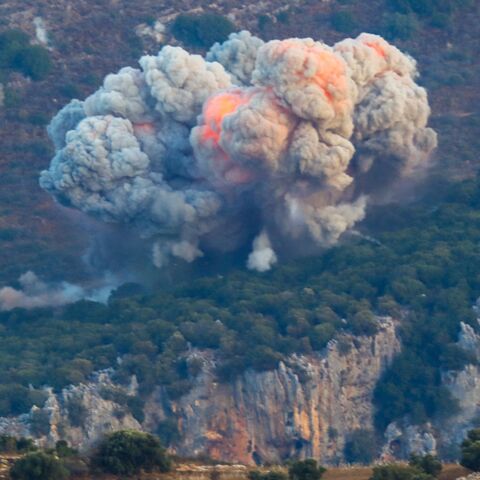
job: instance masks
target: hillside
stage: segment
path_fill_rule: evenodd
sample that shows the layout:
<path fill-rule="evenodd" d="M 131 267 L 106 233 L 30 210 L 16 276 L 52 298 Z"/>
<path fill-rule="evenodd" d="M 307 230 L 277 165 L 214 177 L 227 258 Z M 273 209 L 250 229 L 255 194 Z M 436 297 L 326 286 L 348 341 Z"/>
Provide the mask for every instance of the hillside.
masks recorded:
<path fill-rule="evenodd" d="M 478 422 L 480 412 L 476 401 L 480 356 L 478 330 L 480 207 L 480 61 L 477 53 L 480 34 L 480 6 L 477 2 L 414 0 L 335 1 L 257 2 L 175 2 L 111 0 L 7 1 L 0 3 L 0 81 L 4 98 L 0 111 L 0 286 L 14 285 L 20 275 L 31 270 L 53 285 L 53 294 L 73 290 L 72 300 L 25 304 L 29 309 L 5 307 L 0 313 L 0 431 L 32 435 L 45 446 L 64 436 L 76 447 L 89 447 L 105 430 L 129 427 L 157 432 L 173 451 L 253 464 L 313 455 L 331 463 L 350 461 L 348 444 L 369 444 L 366 463 L 380 456 L 405 458 L 415 448 L 437 452 L 448 460 L 457 458 L 459 441 L 467 428 Z M 263 39 L 313 36 L 331 44 L 366 30 L 384 36 L 417 59 L 420 76 L 416 81 L 427 89 L 432 112 L 430 123 L 440 138 L 429 167 L 394 191 L 394 207 L 380 196 L 368 204 L 367 217 L 330 249 L 304 248 L 297 236 L 285 249 L 299 252 L 269 271 L 247 272 L 237 252 L 215 256 L 208 253 L 192 267 L 176 259 L 168 269 L 156 270 L 150 263 L 151 244 L 127 230 L 145 218 L 127 217 L 125 229 L 114 225 L 116 211 L 103 223 L 55 203 L 38 185 L 39 172 L 48 166 L 54 151 L 45 128 L 55 113 L 73 98 L 84 98 L 98 89 L 104 76 L 169 43 L 203 54 L 213 35 L 246 28 Z M 82 299 L 81 289 L 62 280 L 92 287 L 109 271 L 134 281 L 115 289 L 107 303 Z M 34 295 L 49 297 L 51 287 L 30 273 L 24 278 Z M 192 20 L 203 10 L 220 14 L 198 28 Z M 276 110 L 297 128 L 302 122 L 294 116 L 292 112 Z M 216 202 L 207 196 L 198 202 L 200 212 Z M 183 188 L 186 179 L 176 171 L 172 183 Z M 131 126 L 149 132 L 155 120 Z M 297 188 L 310 191 L 302 170 Z M 234 221 L 216 228 L 236 231 Z M 186 12 L 183 24 L 176 23 L 177 12 Z M 259 216 L 256 212 L 244 222 L 255 224 Z M 3 293 L 22 296 L 20 291 L 8 288 Z M 154 212 L 161 218 L 178 212 Z M 176 231 L 160 231 L 168 240 Z M 266 86 L 263 100 L 274 94 Z M 158 179 L 164 173 L 154 172 L 149 179 Z M 138 197 L 126 189 L 127 200 Z M 218 135 L 211 127 L 205 137 Z"/>
<path fill-rule="evenodd" d="M 20 28 L 35 39 L 34 19 L 40 16 L 46 27 L 53 68 L 45 80 L 34 82 L 17 74 L 4 72 L 6 97 L 5 106 L 0 111 L 1 174 L 2 178 L 0 223 L 3 255 L 0 261 L 0 275 L 5 283 L 13 281 L 22 273 L 30 269 L 48 278 L 64 279 L 63 271 L 69 271 L 68 279 L 83 278 L 89 274 L 77 253 L 88 250 L 89 232 L 99 229 L 95 223 L 87 223 L 74 212 L 57 207 L 38 186 L 37 177 L 40 170 L 48 165 L 52 150 L 45 132 L 45 125 L 56 111 L 73 97 L 84 97 L 96 89 L 104 75 L 125 65 L 134 65 L 141 52 L 154 52 L 161 46 L 152 37 L 136 35 L 135 28 L 142 23 L 146 28 L 155 18 L 167 25 L 178 11 L 198 11 L 202 4 L 185 2 L 174 6 L 146 0 L 133 4 L 127 1 L 80 2 L 18 2 L 10 0 L 0 4 L 0 15 L 4 28 Z M 332 43 L 348 34 L 356 35 L 360 31 L 388 34 L 402 48 L 417 58 L 422 76 L 420 81 L 428 87 L 433 112 L 431 124 L 438 131 L 440 142 L 429 177 L 435 179 L 439 176 L 447 181 L 467 176 L 477 169 L 478 147 L 479 62 L 476 50 L 479 33 L 479 5 L 474 3 L 459 9 L 453 1 L 452 13 L 439 12 L 437 20 L 430 20 L 430 15 L 395 13 L 394 2 L 377 0 L 373 2 L 298 2 L 285 9 L 280 2 L 217 3 L 214 9 L 223 14 L 231 14 L 239 28 L 246 28 L 266 39 L 294 36 L 312 36 Z M 162 42 L 170 41 L 168 29 Z"/>

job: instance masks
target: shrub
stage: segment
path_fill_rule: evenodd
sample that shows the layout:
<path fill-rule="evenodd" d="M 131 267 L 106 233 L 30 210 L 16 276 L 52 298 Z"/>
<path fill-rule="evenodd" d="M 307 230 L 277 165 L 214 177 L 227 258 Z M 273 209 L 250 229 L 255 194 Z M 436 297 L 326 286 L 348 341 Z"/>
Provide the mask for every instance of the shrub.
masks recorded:
<path fill-rule="evenodd" d="M 69 474 L 59 459 L 52 455 L 44 452 L 34 452 L 26 455 L 15 462 L 10 471 L 10 476 L 12 480 L 63 480 L 69 478 Z"/>
<path fill-rule="evenodd" d="M 59 457 L 64 458 L 73 456 L 77 454 L 77 451 L 69 446 L 67 442 L 64 440 L 60 440 L 56 442 L 55 449 L 56 453 Z"/>
<path fill-rule="evenodd" d="M 293 462 L 289 467 L 289 479 L 292 480 L 320 480 L 320 479 L 326 470 L 323 466 L 317 465 L 317 461 L 313 459 L 305 459 L 307 460 Z"/>
<path fill-rule="evenodd" d="M 348 463 L 353 463 L 370 464 L 375 457 L 377 452 L 375 435 L 372 430 L 358 429 L 353 431 L 345 445 L 345 457 Z"/>
<path fill-rule="evenodd" d="M 440 461 L 437 457 L 430 454 L 424 455 L 425 456 L 412 454 L 410 458 L 409 465 L 429 475 L 436 477 L 439 475 L 442 469 L 442 465 Z"/>
<path fill-rule="evenodd" d="M 18 452 L 22 453 L 36 450 L 37 448 L 35 444 L 34 443 L 33 439 L 29 438 L 21 437 L 17 440 L 17 447 L 16 447 Z"/>
<path fill-rule="evenodd" d="M 461 457 L 460 464 L 468 469 L 476 471 L 480 471 L 480 427 L 469 431 L 466 439 L 462 442 L 461 447 Z"/>
<path fill-rule="evenodd" d="M 174 21 L 171 29 L 174 36 L 184 44 L 196 47 L 208 48 L 216 42 L 223 42 L 228 36 L 228 35 L 236 30 L 235 25 L 227 18 L 221 15 L 213 13 L 204 13 L 199 15 L 185 14 L 178 15 Z"/>
<path fill-rule="evenodd" d="M 393 464 L 387 465 L 377 466 L 373 468 L 373 473 L 369 480 L 433 480 L 433 477 L 422 472 L 410 466 L 401 465 Z"/>
<path fill-rule="evenodd" d="M 25 47 L 18 51 L 12 63 L 12 67 L 20 71 L 25 75 L 29 76 L 34 80 L 43 80 L 50 73 L 52 66 L 48 50 L 41 46 L 37 45 Z"/>
<path fill-rule="evenodd" d="M 99 446 L 98 450 L 95 455 L 94 462 L 103 472 L 119 475 L 131 475 L 139 473 L 142 469 L 146 471 L 158 470 L 164 472 L 169 471 L 171 467 L 171 463 L 169 458 L 162 447 L 158 438 L 150 434 L 131 430 L 124 430 L 115 432 L 105 437 Z"/>
<path fill-rule="evenodd" d="M 12 453 L 17 451 L 17 440 L 15 437 L 7 435 L 0 435 L 0 453 Z"/>
<path fill-rule="evenodd" d="M 280 471 L 269 471 L 265 473 L 261 473 L 263 472 L 257 470 L 253 470 L 248 473 L 248 476 L 249 480 L 287 480 L 288 478 L 286 474 Z"/>
<path fill-rule="evenodd" d="M 0 33 L 0 68 L 11 68 L 12 62 L 13 62 L 18 51 L 23 48 L 29 45 L 29 37 L 23 32 L 19 30 L 10 30 Z"/>

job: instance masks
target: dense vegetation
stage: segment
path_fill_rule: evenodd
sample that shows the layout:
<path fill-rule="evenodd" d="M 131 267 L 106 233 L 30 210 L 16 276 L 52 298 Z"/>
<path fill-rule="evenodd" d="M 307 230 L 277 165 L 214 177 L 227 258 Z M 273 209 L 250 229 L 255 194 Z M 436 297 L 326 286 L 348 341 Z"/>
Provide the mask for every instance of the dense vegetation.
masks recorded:
<path fill-rule="evenodd" d="M 18 71 L 30 77 L 34 80 L 41 80 L 45 78 L 50 71 L 52 66 L 48 50 L 41 46 L 37 45 L 30 45 L 30 40 L 27 34 L 19 30 L 8 30 L 0 33 L 0 80 L 10 71 Z"/>
<path fill-rule="evenodd" d="M 172 25 L 172 32 L 175 37 L 186 45 L 192 47 L 209 48 L 216 42 L 221 42 L 227 39 L 229 34 L 237 30 L 234 24 L 228 18 L 218 14 L 212 13 L 204 13 L 200 14 L 181 14 L 176 17 Z"/>
<path fill-rule="evenodd" d="M 439 476 L 443 468 L 442 464 L 439 459 L 435 456 L 431 454 L 422 455 L 414 454 L 410 457 L 409 465 L 414 468 L 428 475 L 435 477 Z"/>
<path fill-rule="evenodd" d="M 462 443 L 461 448 L 461 458 L 460 462 L 462 466 L 475 471 L 480 471 L 480 429 L 476 428 L 468 432 L 467 437 Z"/>
<path fill-rule="evenodd" d="M 191 346 L 215 350 L 220 359 L 218 373 L 221 379 L 230 379 L 248 368 L 271 369 L 293 352 L 308 354 L 320 350 L 339 332 L 370 336 L 378 329 L 374 314 L 402 316 L 403 350 L 380 381 L 375 393 L 378 427 L 383 428 L 392 420 L 407 415 L 416 423 L 455 411 L 453 399 L 441 383 L 441 370 L 460 369 L 471 358 L 456 345 L 460 319 L 478 329 L 472 307 L 480 291 L 480 254 L 477 247 L 480 237 L 480 181 L 472 180 L 454 188 L 452 193 L 437 207 L 386 208 L 369 216 L 371 223 L 380 226 L 375 238 L 352 240 L 321 255 L 284 264 L 264 275 L 243 271 L 233 271 L 227 275 L 206 277 L 151 294 L 125 295 L 129 288 L 120 289 L 106 305 L 85 301 L 78 302 L 62 310 L 16 310 L 0 314 L 0 368 L 3 373 L 0 383 L 0 415 L 18 414 L 43 401 L 41 386 L 48 384 L 58 389 L 68 384 L 84 381 L 93 370 L 114 366 L 119 355 L 124 359 L 117 371 L 118 381 L 127 380 L 134 373 L 140 382 L 142 396 L 159 383 L 163 383 L 172 397 L 185 393 L 190 387 L 192 379 L 201 369 L 201 357 L 186 354 Z M 141 418 L 141 403 L 125 397 L 124 402 L 134 408 Z"/>
<path fill-rule="evenodd" d="M 0 436 L 0 453 L 19 454 L 25 454 L 15 461 L 10 471 L 10 479 L 15 480 L 66 480 L 70 478 L 84 478 L 87 473 L 93 473 L 96 477 L 100 473 L 110 473 L 121 476 L 122 478 L 131 477 L 143 471 L 148 472 L 166 472 L 170 470 L 172 464 L 171 459 L 162 447 L 158 438 L 148 433 L 130 430 L 121 430 L 105 436 L 94 451 L 88 456 L 81 456 L 64 441 L 57 441 L 55 448 L 40 449 L 34 446 L 30 440 L 6 436 Z M 23 447 L 28 444 L 28 448 Z"/>
<path fill-rule="evenodd" d="M 10 476 L 12 480 L 65 480 L 69 478 L 69 472 L 58 458 L 51 454 L 39 451 L 35 452 L 29 453 L 22 458 L 16 461 L 10 472 Z"/>
<path fill-rule="evenodd" d="M 371 464 L 376 457 L 378 452 L 377 447 L 377 439 L 374 431 L 360 429 L 356 429 L 350 433 L 345 444 L 344 450 L 344 454 L 346 462 L 352 464 L 360 464 L 367 465 Z"/>
<path fill-rule="evenodd" d="M 124 430 L 115 432 L 106 436 L 100 444 L 93 460 L 93 462 L 101 471 L 118 475 L 125 475 L 130 476 L 138 473 L 142 470 L 149 472 L 153 471 L 166 472 L 170 470 L 171 466 L 171 460 L 166 454 L 157 437 L 150 434 L 131 430 Z"/>
<path fill-rule="evenodd" d="M 318 464 L 316 460 L 310 458 L 305 460 L 295 460 L 287 462 L 288 470 L 288 474 L 287 474 L 280 470 L 271 470 L 264 472 L 257 470 L 251 470 L 248 474 L 248 479 L 251 480 L 320 480 L 327 469 Z"/>
<path fill-rule="evenodd" d="M 432 455 L 412 455 L 412 456 L 408 465 L 400 464 L 388 464 L 375 466 L 370 480 L 435 480 L 439 475 L 442 470 L 442 465 L 438 458 Z"/>
<path fill-rule="evenodd" d="M 388 464 L 386 465 L 375 466 L 373 469 L 373 473 L 370 480 L 434 480 L 434 477 L 411 466 L 399 464 Z"/>

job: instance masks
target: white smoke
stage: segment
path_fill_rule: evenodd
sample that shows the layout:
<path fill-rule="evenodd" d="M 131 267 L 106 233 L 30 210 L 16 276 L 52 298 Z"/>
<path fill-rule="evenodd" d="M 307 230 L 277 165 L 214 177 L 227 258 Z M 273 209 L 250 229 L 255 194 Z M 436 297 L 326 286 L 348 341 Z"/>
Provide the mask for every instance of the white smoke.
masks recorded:
<path fill-rule="evenodd" d="M 66 282 L 61 282 L 48 284 L 37 277 L 34 272 L 28 271 L 20 276 L 18 281 L 20 285 L 19 289 L 9 286 L 0 288 L 0 311 L 7 311 L 17 308 L 24 308 L 29 309 L 43 307 L 53 307 L 60 306 L 75 302 L 84 299 L 105 303 L 108 299 L 112 290 L 119 285 L 112 278 L 106 277 L 102 285 L 91 289 L 87 289 L 83 287 Z"/>
<path fill-rule="evenodd" d="M 364 33 L 357 38 L 343 40 L 332 47 L 311 39 L 274 40 L 266 43 L 247 32 L 232 34 L 224 44 L 215 44 L 203 59 L 178 47 L 165 46 L 156 56 L 142 56 L 139 70 L 128 67 L 106 77 L 102 87 L 83 102 L 74 100 L 59 112 L 48 128 L 57 151 L 48 169 L 42 172 L 39 184 L 61 202 L 108 222 L 127 224 L 142 237 L 151 239 L 154 264 L 163 268 L 173 256 L 191 262 L 209 252 L 225 252 L 256 240 L 246 265 L 263 272 L 276 262 L 278 248 L 294 241 L 329 247 L 365 216 L 366 204 L 400 178 L 405 178 L 425 163 L 436 144 L 436 133 L 426 126 L 430 112 L 426 91 L 415 83 L 416 62 L 380 37 Z"/>
<path fill-rule="evenodd" d="M 247 266 L 248 268 L 259 272 L 263 272 L 267 271 L 278 261 L 275 253 L 271 247 L 271 244 L 267 233 L 263 230 L 258 237 L 256 237 L 253 243 L 253 250 L 248 257 Z"/>

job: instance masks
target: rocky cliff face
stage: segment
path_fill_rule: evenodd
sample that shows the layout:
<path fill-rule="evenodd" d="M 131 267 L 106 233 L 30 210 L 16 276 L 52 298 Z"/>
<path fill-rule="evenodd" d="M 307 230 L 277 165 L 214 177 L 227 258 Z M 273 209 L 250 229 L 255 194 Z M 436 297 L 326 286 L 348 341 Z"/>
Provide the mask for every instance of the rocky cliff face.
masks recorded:
<path fill-rule="evenodd" d="M 205 453 L 214 458 L 248 464 L 267 461 L 274 462 L 293 456 L 320 458 L 324 462 L 336 462 L 349 433 L 358 428 L 372 429 L 372 393 L 380 374 L 400 348 L 393 320 L 384 318 L 377 335 L 373 337 L 344 337 L 338 342 L 331 342 L 323 355 L 293 356 L 276 370 L 265 372 L 248 371 L 230 383 L 218 384 L 213 373 L 214 360 L 207 361 L 204 370 L 191 392 L 176 402 L 167 402 L 160 388 L 147 403 L 145 427 L 152 429 L 171 412 L 177 419 L 182 441 L 175 448 L 180 455 L 194 455 Z"/>
<path fill-rule="evenodd" d="M 461 322 L 458 345 L 471 354 L 476 363 L 467 365 L 459 372 L 444 372 L 443 377 L 443 383 L 457 400 L 458 404 L 458 411 L 452 414 L 447 420 L 441 419 L 434 424 L 429 423 L 422 425 L 410 425 L 408 419 L 390 424 L 385 433 L 385 444 L 383 450 L 384 459 L 397 458 L 407 458 L 412 453 L 424 454 L 428 453 L 437 454 L 446 459 L 454 459 L 458 458 L 460 444 L 471 428 L 480 426 L 480 368 L 478 364 L 480 357 L 480 338 L 471 326 Z"/>
<path fill-rule="evenodd" d="M 320 458 L 323 463 L 338 461 L 349 433 L 358 428 L 372 429 L 372 393 L 379 376 L 400 349 L 394 322 L 389 318 L 380 318 L 380 330 L 374 337 L 358 337 L 344 336 L 338 341 L 331 341 L 323 353 L 307 356 L 292 356 L 274 371 L 262 372 L 248 371 L 232 381 L 220 384 L 214 376 L 215 358 L 208 352 L 191 352 L 203 360 L 203 369 L 190 392 L 176 401 L 170 401 L 160 385 L 147 400 L 144 410 L 145 418 L 141 425 L 125 407 L 125 401 L 136 393 L 135 381 L 128 389 L 120 388 L 111 381 L 111 372 L 101 372 L 87 385 L 73 386 L 56 395 L 51 392 L 44 408 L 14 419 L 0 419 L 0 431 L 22 435 L 34 435 L 41 444 L 51 444 L 62 437 L 76 447 L 86 448 L 93 444 L 103 433 L 123 428 L 143 429 L 154 432 L 167 418 L 176 422 L 182 440 L 172 447 L 178 454 L 188 456 L 206 454 L 217 459 L 248 464 L 266 461 L 274 462 L 293 456 Z"/>

